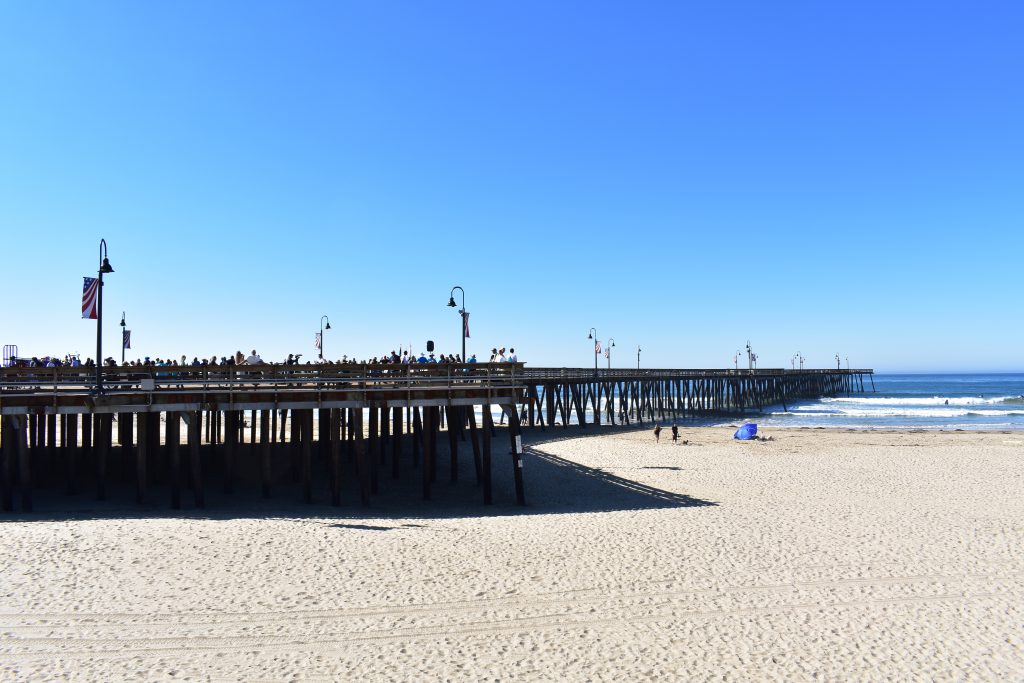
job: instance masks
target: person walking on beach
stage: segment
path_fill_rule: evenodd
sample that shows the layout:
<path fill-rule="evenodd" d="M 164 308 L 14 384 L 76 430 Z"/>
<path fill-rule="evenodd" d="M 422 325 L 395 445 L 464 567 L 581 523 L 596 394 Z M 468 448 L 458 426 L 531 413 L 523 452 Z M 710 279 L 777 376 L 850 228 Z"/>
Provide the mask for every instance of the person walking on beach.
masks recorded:
<path fill-rule="evenodd" d="M 671 429 L 672 433 L 672 440 L 674 444 L 677 443 L 679 434 L 678 430 L 678 426 L 673 422 Z"/>
<path fill-rule="evenodd" d="M 656 443 L 660 443 L 660 434 L 662 430 L 662 428 L 660 424 L 659 424 L 653 429 L 656 441 Z"/>

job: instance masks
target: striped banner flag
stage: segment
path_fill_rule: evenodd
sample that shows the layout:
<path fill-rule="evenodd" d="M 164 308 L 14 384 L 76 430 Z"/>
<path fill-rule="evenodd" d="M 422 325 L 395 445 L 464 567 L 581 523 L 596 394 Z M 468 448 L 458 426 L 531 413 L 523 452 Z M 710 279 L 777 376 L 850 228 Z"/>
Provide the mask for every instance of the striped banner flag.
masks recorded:
<path fill-rule="evenodd" d="M 604 351 L 604 355 L 606 359 L 610 358 L 610 347 L 606 347 Z"/>
<path fill-rule="evenodd" d="M 322 344 L 321 333 L 317 332 L 315 335 L 314 347 L 319 350 L 322 348 Z"/>
<path fill-rule="evenodd" d="M 99 289 L 99 280 L 96 278 L 84 277 L 82 305 L 82 319 L 97 319 Z"/>
<path fill-rule="evenodd" d="M 463 334 L 465 338 L 470 338 L 469 321 L 469 312 L 463 312 Z"/>
<path fill-rule="evenodd" d="M 596 354 L 600 354 L 602 350 L 602 348 L 601 344 L 599 341 L 595 342 L 595 352 Z"/>
<path fill-rule="evenodd" d="M 131 343 L 130 339 L 131 335 L 131 330 L 123 330 L 123 349 L 131 349 Z"/>

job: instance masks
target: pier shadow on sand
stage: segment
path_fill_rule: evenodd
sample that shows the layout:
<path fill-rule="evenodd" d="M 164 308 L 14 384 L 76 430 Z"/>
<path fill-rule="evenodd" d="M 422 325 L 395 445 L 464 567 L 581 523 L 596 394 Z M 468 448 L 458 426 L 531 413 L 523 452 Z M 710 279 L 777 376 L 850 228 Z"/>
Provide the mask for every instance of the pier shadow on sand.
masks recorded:
<path fill-rule="evenodd" d="M 557 428 L 525 434 L 523 465 L 526 506 L 516 505 L 512 463 L 507 432 L 500 428 L 492 441 L 493 505 L 484 505 L 482 484 L 477 484 L 472 451 L 469 441 L 459 444 L 458 481 L 451 482 L 451 462 L 447 447 L 439 452 L 436 480 L 432 484 L 430 501 L 422 498 L 422 463 L 414 469 L 407 449 L 398 480 L 392 479 L 390 461 L 380 468 L 378 493 L 373 495 L 369 506 L 361 506 L 358 485 L 352 465 L 344 462 L 342 504 L 332 507 L 326 470 L 314 471 L 313 503 L 302 503 L 302 485 L 292 481 L 285 462 L 277 470 L 271 498 L 262 498 L 259 477 L 247 466 L 230 494 L 222 492 L 222 477 L 211 471 L 205 486 L 206 508 L 195 508 L 193 492 L 183 487 L 181 510 L 170 509 L 170 488 L 166 484 L 149 486 L 144 504 L 135 504 L 135 488 L 130 478 L 111 476 L 106 501 L 96 501 L 89 481 L 83 481 L 80 493 L 68 497 L 57 484 L 33 490 L 33 513 L 19 512 L 15 494 L 15 512 L 0 513 L 0 523 L 16 521 L 58 521 L 87 519 L 178 518 L 219 520 L 244 519 L 320 518 L 333 521 L 332 528 L 367 531 L 387 531 L 416 524 L 382 524 L 380 520 L 415 520 L 630 511 L 671 508 L 698 508 L 718 505 L 675 490 L 661 489 L 636 480 L 545 452 L 544 444 L 556 441 L 650 429 L 647 425 L 633 427 Z M 685 469 L 671 464 L 636 468 L 640 470 L 677 470 L 681 487 L 685 487 Z"/>

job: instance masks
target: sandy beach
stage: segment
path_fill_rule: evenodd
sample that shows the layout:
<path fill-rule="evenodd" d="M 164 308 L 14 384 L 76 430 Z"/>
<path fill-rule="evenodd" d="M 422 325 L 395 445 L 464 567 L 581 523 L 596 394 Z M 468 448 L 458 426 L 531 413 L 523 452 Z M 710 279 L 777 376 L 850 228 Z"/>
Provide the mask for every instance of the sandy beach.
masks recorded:
<path fill-rule="evenodd" d="M 650 430 L 616 431 L 587 429 L 530 433 L 524 462 L 528 506 L 516 507 L 505 441 L 495 440 L 495 506 L 484 507 L 466 456 L 459 484 L 438 480 L 433 502 L 420 502 L 415 480 L 382 481 L 382 495 L 366 510 L 350 490 L 343 508 L 290 502 L 286 495 L 262 502 L 254 482 L 230 499 L 212 494 L 208 510 L 171 513 L 162 495 L 149 507 L 40 495 L 33 515 L 9 515 L 0 522 L 0 680 L 347 680 L 693 680 L 1024 681 L 1024 433 L 769 430 L 770 442 L 735 442 L 725 428 L 683 428 L 686 445 L 673 445 L 666 430 L 657 445 Z"/>

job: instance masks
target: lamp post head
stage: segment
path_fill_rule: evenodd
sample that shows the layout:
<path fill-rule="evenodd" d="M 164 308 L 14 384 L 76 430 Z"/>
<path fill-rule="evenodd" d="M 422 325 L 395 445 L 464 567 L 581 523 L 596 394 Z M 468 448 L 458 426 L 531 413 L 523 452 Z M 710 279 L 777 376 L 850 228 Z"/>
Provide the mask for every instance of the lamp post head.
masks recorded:
<path fill-rule="evenodd" d="M 588 339 L 593 339 L 593 338 L 592 334 L 588 333 Z"/>
<path fill-rule="evenodd" d="M 120 326 L 124 327 L 126 326 L 125 315 L 123 312 L 122 317 L 122 318 L 120 322 Z"/>
<path fill-rule="evenodd" d="M 108 258 L 104 257 L 101 265 L 99 269 L 101 273 L 111 273 L 115 271 L 110 264 Z"/>
<path fill-rule="evenodd" d="M 451 296 L 449 301 L 447 305 L 449 307 L 456 307 L 457 305 L 455 301 L 453 296 Z"/>
<path fill-rule="evenodd" d="M 615 342 L 613 341 L 612 340 L 611 346 L 614 347 L 616 346 Z"/>
<path fill-rule="evenodd" d="M 328 321 L 324 329 L 326 330 L 330 330 L 331 329 L 331 325 L 330 325 L 329 321 Z"/>

